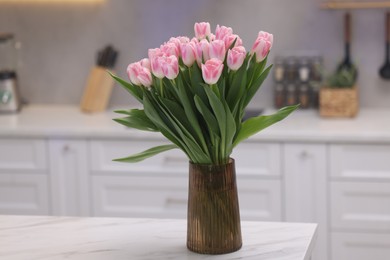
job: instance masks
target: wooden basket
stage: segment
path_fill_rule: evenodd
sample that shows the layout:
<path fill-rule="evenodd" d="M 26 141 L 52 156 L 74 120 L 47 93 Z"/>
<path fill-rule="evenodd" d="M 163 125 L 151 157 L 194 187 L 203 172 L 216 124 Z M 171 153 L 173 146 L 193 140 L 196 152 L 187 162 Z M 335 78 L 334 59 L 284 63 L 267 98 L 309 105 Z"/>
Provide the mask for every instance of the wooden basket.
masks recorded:
<path fill-rule="evenodd" d="M 332 88 L 324 87 L 320 89 L 319 101 L 320 105 L 320 115 L 324 117 L 353 117 L 357 115 L 358 110 L 359 106 L 357 86 L 352 87 L 354 88 Z"/>

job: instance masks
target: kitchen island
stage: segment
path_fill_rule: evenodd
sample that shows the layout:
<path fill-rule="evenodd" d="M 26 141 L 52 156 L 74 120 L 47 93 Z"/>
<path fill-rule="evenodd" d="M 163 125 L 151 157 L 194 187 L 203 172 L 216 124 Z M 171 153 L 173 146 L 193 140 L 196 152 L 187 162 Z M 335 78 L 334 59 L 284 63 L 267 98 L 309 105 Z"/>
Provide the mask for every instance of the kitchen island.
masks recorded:
<path fill-rule="evenodd" d="M 242 222 L 243 246 L 239 251 L 229 254 L 213 256 L 196 254 L 187 250 L 186 245 L 186 220 L 158 219 L 92 218 L 41 216 L 24 216 L 2 215 L 0 219 L 0 258 L 10 260 L 23 260 L 44 259 L 57 260 L 61 259 L 80 260 L 111 260 L 172 259 L 184 260 L 189 259 L 221 259 L 225 260 L 229 259 L 284 260 L 309 260 L 313 249 L 316 235 L 317 224 L 265 222 Z"/>

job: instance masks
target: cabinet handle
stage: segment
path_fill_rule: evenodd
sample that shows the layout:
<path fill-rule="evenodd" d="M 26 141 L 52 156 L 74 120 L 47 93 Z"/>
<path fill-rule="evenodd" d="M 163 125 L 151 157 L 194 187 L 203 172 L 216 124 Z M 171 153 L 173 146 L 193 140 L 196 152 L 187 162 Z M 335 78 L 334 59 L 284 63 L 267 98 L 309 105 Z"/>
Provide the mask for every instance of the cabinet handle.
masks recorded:
<path fill-rule="evenodd" d="M 70 149 L 69 145 L 64 145 L 63 148 L 63 152 L 68 152 Z"/>
<path fill-rule="evenodd" d="M 300 153 L 300 157 L 303 159 L 307 159 L 309 157 L 309 153 L 305 150 Z"/>

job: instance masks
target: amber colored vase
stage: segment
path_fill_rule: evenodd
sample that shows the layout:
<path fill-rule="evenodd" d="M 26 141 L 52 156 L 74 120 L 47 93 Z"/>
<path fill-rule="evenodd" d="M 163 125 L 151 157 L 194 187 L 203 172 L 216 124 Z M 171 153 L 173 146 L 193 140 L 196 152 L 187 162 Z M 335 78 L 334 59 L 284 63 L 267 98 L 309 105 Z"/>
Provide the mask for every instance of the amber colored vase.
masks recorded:
<path fill-rule="evenodd" d="M 239 250 L 242 245 L 242 241 L 238 198 L 236 181 L 234 160 L 230 159 L 229 163 L 222 165 L 211 165 L 190 163 L 189 170 L 189 189 L 188 204 L 187 227 L 187 248 L 194 252 L 204 254 L 223 254 L 233 252 Z"/>

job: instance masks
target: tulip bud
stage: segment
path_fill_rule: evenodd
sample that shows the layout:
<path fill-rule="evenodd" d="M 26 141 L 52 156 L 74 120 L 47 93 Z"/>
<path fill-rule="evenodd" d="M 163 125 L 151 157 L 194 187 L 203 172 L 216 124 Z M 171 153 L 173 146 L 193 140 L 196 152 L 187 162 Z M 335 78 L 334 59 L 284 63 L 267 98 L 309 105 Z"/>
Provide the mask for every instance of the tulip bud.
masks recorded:
<path fill-rule="evenodd" d="M 194 42 L 190 42 L 188 43 L 182 43 L 180 48 L 181 50 L 181 56 L 184 64 L 189 67 L 195 62 L 196 58 L 196 45 Z"/>
<path fill-rule="evenodd" d="M 161 57 L 155 56 L 157 57 L 153 57 L 150 61 L 151 61 L 151 68 L 153 75 L 160 79 L 164 78 L 164 74 L 162 68 L 162 66 L 164 62 L 164 58 L 162 55 Z"/>
<path fill-rule="evenodd" d="M 233 43 L 235 40 L 235 45 L 232 47 L 241 46 L 242 46 L 242 40 L 238 35 L 232 34 L 224 38 L 225 45 L 226 49 L 229 49 L 230 47 Z"/>
<path fill-rule="evenodd" d="M 252 56 L 255 52 L 256 54 L 256 62 L 259 62 L 263 61 L 268 54 L 272 46 L 273 42 L 273 35 L 263 31 L 260 31 L 258 36 L 252 48 L 251 52 Z"/>
<path fill-rule="evenodd" d="M 235 71 L 239 69 L 242 65 L 245 59 L 246 55 L 246 51 L 244 47 L 242 46 L 238 46 L 233 48 L 228 51 L 227 60 L 227 65 L 231 70 Z"/>
<path fill-rule="evenodd" d="M 225 58 L 226 52 L 225 44 L 224 41 L 220 40 L 215 40 L 210 43 L 209 52 L 210 58 L 215 58 L 220 60 L 223 62 Z"/>
<path fill-rule="evenodd" d="M 170 56 L 165 58 L 165 62 L 163 63 L 162 68 L 165 77 L 166 77 L 169 79 L 175 79 L 178 75 L 179 71 L 178 60 L 176 56 L 172 55 Z"/>
<path fill-rule="evenodd" d="M 211 32 L 210 28 L 210 24 L 207 22 L 202 22 L 200 23 L 195 23 L 194 28 L 196 38 L 200 40 L 202 39 L 206 39 L 207 36 L 210 36 Z"/>
<path fill-rule="evenodd" d="M 221 26 L 217 25 L 215 33 L 215 39 L 220 40 L 224 40 L 224 38 L 234 33 L 231 27 Z"/>
<path fill-rule="evenodd" d="M 221 60 L 213 58 L 213 59 L 208 60 L 206 63 L 201 65 L 202 72 L 202 76 L 203 78 L 206 83 L 211 85 L 217 83 L 222 73 L 223 69 L 223 64 Z"/>
<path fill-rule="evenodd" d="M 148 58 L 145 58 L 140 61 L 141 66 L 146 68 L 150 70 L 151 70 L 151 66 L 150 61 Z"/>
<path fill-rule="evenodd" d="M 205 62 L 206 61 L 210 59 L 209 52 L 209 48 L 210 44 L 207 40 L 203 39 L 196 45 L 196 59 L 199 66 L 202 62 L 202 58 Z"/>
<path fill-rule="evenodd" d="M 142 68 L 139 72 L 138 79 L 143 86 L 149 88 L 152 84 L 153 82 L 150 70 L 144 67 L 142 67 Z"/>
<path fill-rule="evenodd" d="M 150 87 L 152 84 L 152 77 L 149 69 L 141 65 L 141 62 L 134 62 L 136 63 L 131 63 L 127 68 L 127 73 L 129 77 L 131 83 L 138 86 L 142 85 L 146 87 Z"/>
<path fill-rule="evenodd" d="M 141 84 L 138 78 L 138 75 L 139 67 L 143 67 L 137 62 L 129 64 L 127 68 L 127 72 L 130 82 L 135 85 L 139 85 Z"/>

